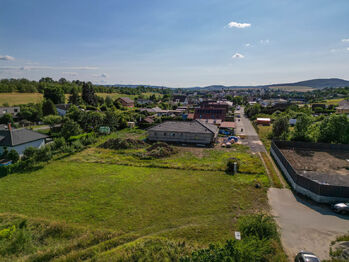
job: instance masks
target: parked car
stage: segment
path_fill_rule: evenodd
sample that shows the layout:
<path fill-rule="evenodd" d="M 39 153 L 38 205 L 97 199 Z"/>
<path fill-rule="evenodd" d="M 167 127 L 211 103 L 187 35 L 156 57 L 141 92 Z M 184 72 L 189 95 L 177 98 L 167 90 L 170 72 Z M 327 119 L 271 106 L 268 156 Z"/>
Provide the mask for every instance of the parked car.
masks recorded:
<path fill-rule="evenodd" d="M 332 209 L 336 212 L 341 214 L 345 214 L 345 213 L 349 214 L 349 203 L 337 203 L 332 205 Z"/>
<path fill-rule="evenodd" d="M 300 251 L 302 252 L 299 252 L 295 258 L 295 262 L 320 262 L 320 259 L 316 257 L 316 255 L 312 254 L 314 253 L 304 251 Z"/>

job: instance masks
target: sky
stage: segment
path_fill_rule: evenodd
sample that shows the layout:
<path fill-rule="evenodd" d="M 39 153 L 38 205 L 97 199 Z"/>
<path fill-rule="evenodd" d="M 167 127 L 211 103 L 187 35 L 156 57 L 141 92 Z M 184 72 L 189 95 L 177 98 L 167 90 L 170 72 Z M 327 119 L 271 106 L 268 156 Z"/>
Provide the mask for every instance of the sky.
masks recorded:
<path fill-rule="evenodd" d="M 160 0 L 0 0 L 0 78 L 23 78 L 38 80 L 42 77 L 77 79 L 98 84 L 133 84 L 156 85 L 174 87 L 185 87 L 215 85 L 252 85 L 293 82 L 315 78 L 329 78 L 336 77 L 349 80 L 349 0 Z"/>

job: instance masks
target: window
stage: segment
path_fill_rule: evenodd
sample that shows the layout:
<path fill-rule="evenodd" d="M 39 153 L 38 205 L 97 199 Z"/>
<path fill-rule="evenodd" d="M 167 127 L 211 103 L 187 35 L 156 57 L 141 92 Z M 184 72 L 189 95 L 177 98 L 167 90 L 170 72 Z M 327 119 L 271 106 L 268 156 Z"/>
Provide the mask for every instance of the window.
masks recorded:
<path fill-rule="evenodd" d="M 174 137 L 175 135 L 175 133 L 172 133 L 171 136 Z"/>
<path fill-rule="evenodd" d="M 18 109 L 14 109 L 14 112 L 18 112 Z"/>
<path fill-rule="evenodd" d="M 163 135 L 166 136 L 166 133 L 164 131 Z"/>

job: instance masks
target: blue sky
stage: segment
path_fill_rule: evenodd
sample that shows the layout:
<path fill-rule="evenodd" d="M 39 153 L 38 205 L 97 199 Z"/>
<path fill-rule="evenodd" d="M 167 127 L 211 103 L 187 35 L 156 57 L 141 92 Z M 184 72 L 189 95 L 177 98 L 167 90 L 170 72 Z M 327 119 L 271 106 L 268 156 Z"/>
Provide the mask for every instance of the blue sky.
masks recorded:
<path fill-rule="evenodd" d="M 0 0 L 0 78 L 16 78 L 23 77 L 37 80 L 45 76 L 59 78 L 87 80 L 100 84 L 149 84 L 176 87 L 201 86 L 214 84 L 235 85 L 248 85 L 287 82 L 318 78 L 337 77 L 349 80 L 349 0 L 343 0 L 187 0 L 44 0 Z"/>

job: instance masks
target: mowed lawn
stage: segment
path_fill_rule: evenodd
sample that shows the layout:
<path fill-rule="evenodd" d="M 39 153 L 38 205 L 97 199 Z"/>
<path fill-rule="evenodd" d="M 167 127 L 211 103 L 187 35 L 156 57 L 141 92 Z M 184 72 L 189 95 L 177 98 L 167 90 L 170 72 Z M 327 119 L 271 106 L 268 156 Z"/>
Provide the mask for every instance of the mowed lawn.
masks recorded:
<path fill-rule="evenodd" d="M 42 169 L 30 173 L 9 175 L 0 179 L 0 212 L 22 214 L 34 218 L 43 218 L 51 220 L 64 221 L 73 225 L 86 226 L 95 229 L 107 229 L 119 233 L 136 233 L 140 236 L 153 235 L 167 236 L 173 239 L 183 239 L 192 240 L 202 243 L 222 241 L 231 238 L 234 230 L 234 222 L 238 216 L 250 212 L 267 209 L 266 187 L 258 190 L 254 186 L 257 180 L 268 185 L 266 175 L 253 175 L 239 174 L 235 176 L 228 175 L 223 172 L 213 172 L 122 166 L 107 164 L 56 161 L 47 165 Z"/>

